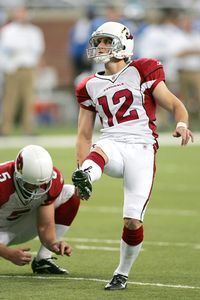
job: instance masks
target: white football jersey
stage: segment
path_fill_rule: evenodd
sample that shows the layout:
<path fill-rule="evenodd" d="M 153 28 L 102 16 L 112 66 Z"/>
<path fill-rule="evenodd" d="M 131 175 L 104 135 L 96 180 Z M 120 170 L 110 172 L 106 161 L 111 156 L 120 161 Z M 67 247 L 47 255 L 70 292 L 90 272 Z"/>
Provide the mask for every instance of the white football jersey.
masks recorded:
<path fill-rule="evenodd" d="M 17 193 L 15 188 L 13 174 L 14 176 L 14 161 L 10 161 L 0 165 L 0 230 L 13 224 L 18 221 L 18 219 L 26 214 L 30 213 L 41 205 L 47 205 L 52 203 L 58 197 L 62 190 L 64 183 L 63 177 L 59 170 L 54 166 L 54 174 L 51 187 L 47 194 L 44 195 L 40 198 L 36 200 L 28 201 L 26 205 L 20 198 Z"/>
<path fill-rule="evenodd" d="M 164 81 L 165 77 L 162 64 L 158 60 L 152 59 L 139 59 L 132 62 L 119 72 L 109 76 L 105 76 L 100 72 L 86 78 L 77 86 L 76 91 L 77 99 L 81 107 L 95 112 L 99 115 L 102 125 L 102 138 L 109 138 L 118 141 L 153 144 L 157 142 L 156 124 L 155 123 L 156 119 L 155 115 L 156 109 L 156 104 L 152 94 L 152 92 L 159 82 Z"/>

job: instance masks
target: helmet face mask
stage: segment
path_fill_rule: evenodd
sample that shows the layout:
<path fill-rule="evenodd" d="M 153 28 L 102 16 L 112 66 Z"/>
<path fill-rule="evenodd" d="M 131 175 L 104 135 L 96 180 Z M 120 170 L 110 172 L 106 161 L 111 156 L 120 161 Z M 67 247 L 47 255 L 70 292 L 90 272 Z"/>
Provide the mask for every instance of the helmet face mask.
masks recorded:
<path fill-rule="evenodd" d="M 110 34 L 104 34 L 98 35 L 98 34 L 93 37 L 92 37 L 90 41 L 91 47 L 87 49 L 87 53 L 89 58 L 93 58 L 97 63 L 107 63 L 111 58 L 116 56 L 118 52 L 122 50 L 124 48 L 123 47 L 119 38 Z M 99 48 L 99 46 L 98 48 L 101 39 L 110 39 L 110 46 L 104 46 L 104 49 L 108 50 L 104 53 L 100 53 Z"/>
<path fill-rule="evenodd" d="M 26 200 L 26 202 L 30 202 L 30 201 L 39 199 L 40 198 L 48 192 L 51 187 L 52 181 L 50 181 L 46 184 L 39 185 L 34 185 L 27 182 L 22 179 L 20 175 L 20 178 L 16 172 L 15 174 L 15 178 L 19 191 L 20 189 L 20 193 Z"/>
<path fill-rule="evenodd" d="M 39 146 L 35 145 L 30 145 L 23 148 L 18 154 L 16 158 L 15 163 L 14 182 L 16 189 L 16 191 L 21 201 L 25 204 L 31 203 L 30 201 L 39 199 L 47 193 L 51 187 L 53 175 L 53 165 L 51 157 L 47 151 L 43 148 Z"/>
<path fill-rule="evenodd" d="M 130 34 L 129 29 L 125 26 L 119 23 L 115 22 L 107 22 L 102 25 L 93 33 L 91 38 L 89 42 L 91 46 L 87 50 L 87 55 L 89 59 L 93 59 L 97 63 L 105 63 L 109 62 L 111 58 L 115 58 L 120 60 L 123 59 L 127 62 L 129 62 L 133 53 L 133 48 L 134 44 L 132 35 Z M 104 49 L 107 48 L 108 51 L 105 53 L 100 53 L 98 45 L 100 40 L 107 38 L 111 40 L 111 44 L 109 47 L 104 47 Z"/>

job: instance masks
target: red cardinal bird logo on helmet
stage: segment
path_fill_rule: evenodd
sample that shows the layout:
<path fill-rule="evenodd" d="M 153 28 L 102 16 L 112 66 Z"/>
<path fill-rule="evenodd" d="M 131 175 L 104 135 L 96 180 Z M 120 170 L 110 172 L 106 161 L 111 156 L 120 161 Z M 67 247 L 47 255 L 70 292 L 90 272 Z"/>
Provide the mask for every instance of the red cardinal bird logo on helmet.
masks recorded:
<path fill-rule="evenodd" d="M 17 171 L 21 173 L 22 173 L 23 165 L 23 158 L 21 153 L 20 153 L 17 158 L 16 163 Z"/>

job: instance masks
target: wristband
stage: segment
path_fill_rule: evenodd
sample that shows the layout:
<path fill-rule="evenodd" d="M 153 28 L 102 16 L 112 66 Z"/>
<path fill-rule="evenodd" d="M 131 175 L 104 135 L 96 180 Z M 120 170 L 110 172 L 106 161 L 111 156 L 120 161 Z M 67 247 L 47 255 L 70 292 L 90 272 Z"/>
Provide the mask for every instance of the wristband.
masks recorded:
<path fill-rule="evenodd" d="M 187 129 L 187 124 L 184 122 L 178 122 L 176 126 L 176 128 L 181 127 L 185 127 L 183 128 Z"/>

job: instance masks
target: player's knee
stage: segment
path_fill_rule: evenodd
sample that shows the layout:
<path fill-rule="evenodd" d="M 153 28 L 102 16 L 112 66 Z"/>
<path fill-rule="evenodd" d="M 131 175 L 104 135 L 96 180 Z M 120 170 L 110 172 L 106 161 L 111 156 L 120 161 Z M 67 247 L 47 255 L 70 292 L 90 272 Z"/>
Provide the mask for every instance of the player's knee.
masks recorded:
<path fill-rule="evenodd" d="M 130 230 L 136 230 L 142 226 L 142 222 L 140 220 L 129 218 L 124 218 L 124 226 Z"/>

